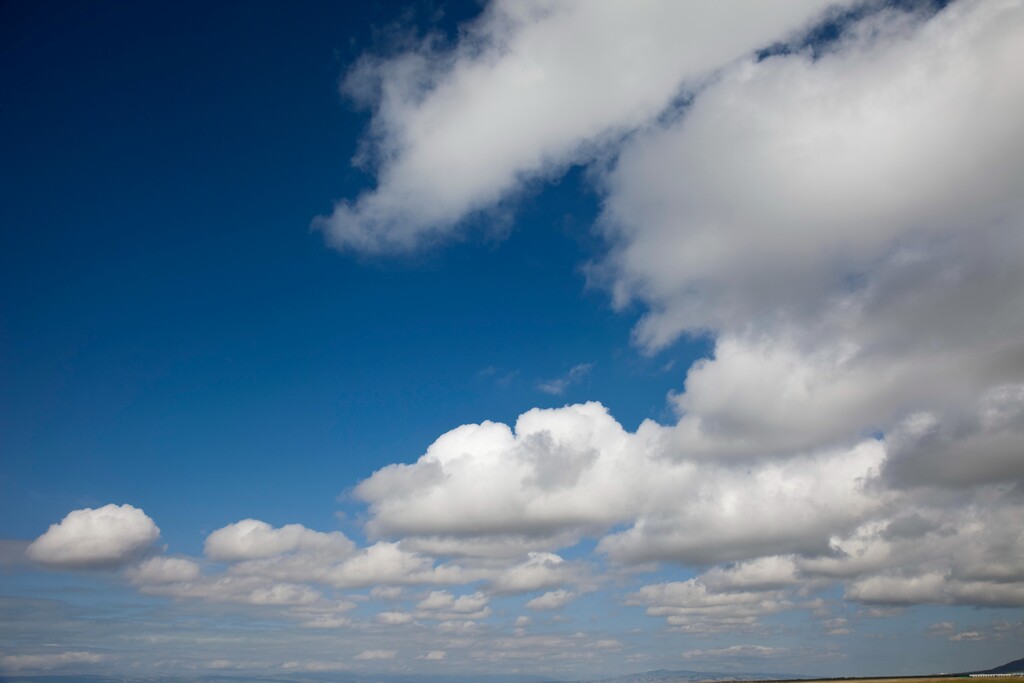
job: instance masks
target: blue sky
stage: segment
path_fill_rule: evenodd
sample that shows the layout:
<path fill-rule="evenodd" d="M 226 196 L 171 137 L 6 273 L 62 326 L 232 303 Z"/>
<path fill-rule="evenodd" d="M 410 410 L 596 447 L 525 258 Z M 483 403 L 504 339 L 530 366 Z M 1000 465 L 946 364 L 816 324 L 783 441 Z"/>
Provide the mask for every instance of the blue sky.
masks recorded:
<path fill-rule="evenodd" d="M 920 673 L 990 667 L 1021 655 L 1023 591 L 1024 298 L 1023 93 L 1018 75 L 1024 8 L 1016 1 L 886 4 L 791 1 L 758 4 L 594 3 L 272 4 L 6 4 L 0 7 L 0 449 L 0 672 L 162 672 L 523 672 L 573 678 L 662 668 L 840 675 Z"/>

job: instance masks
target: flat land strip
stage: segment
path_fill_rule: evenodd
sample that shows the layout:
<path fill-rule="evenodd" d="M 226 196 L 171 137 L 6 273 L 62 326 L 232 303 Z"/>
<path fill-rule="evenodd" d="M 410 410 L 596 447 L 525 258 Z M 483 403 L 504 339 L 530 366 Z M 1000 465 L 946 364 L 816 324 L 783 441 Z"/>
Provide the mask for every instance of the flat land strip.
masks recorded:
<path fill-rule="evenodd" d="M 982 683 L 1024 683 L 1024 676 L 993 675 L 995 676 L 950 676 L 916 677 L 873 678 L 803 679 L 791 683 L 834 683 L 838 681 L 849 681 L 853 683 L 857 681 L 870 681 L 874 683 L 951 683 L 951 681 L 968 681 Z"/>

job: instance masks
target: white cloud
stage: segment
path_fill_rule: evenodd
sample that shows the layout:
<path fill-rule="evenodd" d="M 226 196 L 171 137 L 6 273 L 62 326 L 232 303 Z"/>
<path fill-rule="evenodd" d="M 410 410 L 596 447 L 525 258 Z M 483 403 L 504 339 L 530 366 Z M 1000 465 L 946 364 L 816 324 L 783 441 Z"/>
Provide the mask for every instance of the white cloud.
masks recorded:
<path fill-rule="evenodd" d="M 578 364 L 574 366 L 563 376 L 555 379 L 538 382 L 538 387 L 542 392 L 554 395 L 561 395 L 569 387 L 582 381 L 590 373 L 593 368 L 593 363 L 587 363 L 585 364 Z"/>
<path fill-rule="evenodd" d="M 204 549 L 208 558 L 219 561 L 233 562 L 244 560 L 261 559 L 296 551 L 329 553 L 333 555 L 344 556 L 351 554 L 356 545 L 340 532 L 325 533 L 314 531 L 295 523 L 276 528 L 260 520 L 245 519 L 212 532 L 206 539 Z"/>
<path fill-rule="evenodd" d="M 292 660 L 282 664 L 282 669 L 288 671 L 330 672 L 331 671 L 345 671 L 351 668 L 347 663 L 323 660 L 310 660 L 306 661 Z"/>
<path fill-rule="evenodd" d="M 646 612 L 649 616 L 664 617 L 669 625 L 688 632 L 714 632 L 724 630 L 737 630 L 755 625 L 761 617 L 800 607 L 780 591 L 713 591 L 698 578 L 680 582 L 671 582 L 647 585 L 628 597 L 627 604 L 646 607 Z"/>
<path fill-rule="evenodd" d="M 975 631 L 967 631 L 954 634 L 949 636 L 948 640 L 953 641 L 979 641 L 987 639 L 982 633 Z"/>
<path fill-rule="evenodd" d="M 67 652 L 36 654 L 13 654 L 0 656 L 0 669 L 8 671 L 27 671 L 42 670 L 47 671 L 64 667 L 97 664 L 109 659 L 104 655 L 92 652 L 76 651 L 65 651 Z"/>
<path fill-rule="evenodd" d="M 549 591 L 537 597 L 532 599 L 525 604 L 526 608 L 539 611 L 559 609 L 578 597 L 576 593 L 562 589 L 554 591 Z"/>
<path fill-rule="evenodd" d="M 43 565 L 65 569 L 80 569 L 113 568 L 128 564 L 152 549 L 160 534 L 158 527 L 142 510 L 127 504 L 121 505 L 109 504 L 98 509 L 87 508 L 71 511 L 59 523 L 51 525 L 47 531 L 28 546 L 26 553 L 29 558 Z"/>
<path fill-rule="evenodd" d="M 554 175 L 571 163 L 591 160 L 596 148 L 656 118 L 688 82 L 693 83 L 715 69 L 803 27 L 830 4 L 821 0 L 770 0 L 752 5 L 730 1 L 701 4 L 651 0 L 626 6 L 614 1 L 513 2 L 500 0 L 491 4 L 477 21 L 467 27 L 453 52 L 436 52 L 428 39 L 420 50 L 389 59 L 363 58 L 347 78 L 346 90 L 374 107 L 369 149 L 377 168 L 377 187 L 351 202 L 338 202 L 332 215 L 317 221 L 335 246 L 367 252 L 404 251 L 447 235 L 469 214 L 495 206 L 530 179 Z"/>
<path fill-rule="evenodd" d="M 953 3 L 930 19 L 886 10 L 848 28 L 845 38 L 823 55 L 784 54 L 730 68 L 698 95 L 679 120 L 630 139 L 605 184 L 607 195 L 601 223 L 613 246 L 608 258 L 592 272 L 610 284 L 619 305 L 636 298 L 649 309 L 636 331 L 638 343 L 653 352 L 688 331 L 716 336 L 714 357 L 690 369 L 685 392 L 674 399 L 681 418 L 673 436 L 679 448 L 694 455 L 758 457 L 816 449 L 888 430 L 906 416 L 922 411 L 955 424 L 936 438 L 957 452 L 960 446 L 979 447 L 979 466 L 967 473 L 958 455 L 921 455 L 908 442 L 902 466 L 890 472 L 903 483 L 976 483 L 1023 475 L 1008 446 L 1020 432 L 1017 387 L 1022 381 L 1024 270 L 1019 255 L 1024 247 L 1024 204 L 1017 189 L 1024 180 L 1024 138 L 1017 123 L 1024 114 L 1024 86 L 1014 75 L 1022 58 L 1023 10 L 1018 2 L 965 2 Z M 998 415 L 989 427 L 981 416 L 963 444 L 950 441 L 961 415 Z"/>
<path fill-rule="evenodd" d="M 477 620 L 486 618 L 492 612 L 488 606 L 489 598 L 481 592 L 457 596 L 447 591 L 432 591 L 417 604 L 415 615 L 417 619 L 439 621 Z"/>
<path fill-rule="evenodd" d="M 162 557 L 153 557 L 128 570 L 127 575 L 136 584 L 157 584 L 196 581 L 200 576 L 202 570 L 197 563 L 184 558 Z"/>
<path fill-rule="evenodd" d="M 322 593 L 309 586 L 301 584 L 269 581 L 257 577 L 222 575 L 204 576 L 192 580 L 170 583 L 145 583 L 140 585 L 140 591 L 147 594 L 181 598 L 198 599 L 216 603 L 232 603 L 267 606 L 310 605 L 320 600 Z"/>
<path fill-rule="evenodd" d="M 533 410 L 519 417 L 514 431 L 505 425 L 490 423 L 463 426 L 439 438 L 416 464 L 386 466 L 357 487 L 357 494 L 371 503 L 370 531 L 400 534 L 509 534 L 601 533 L 616 524 L 626 524 L 626 530 L 602 538 L 599 548 L 619 560 L 638 563 L 657 559 L 701 563 L 752 559 L 769 552 L 827 553 L 830 539 L 837 531 L 851 530 L 881 504 L 882 498 L 867 486 L 883 462 L 884 448 L 872 439 L 850 448 L 739 467 L 690 460 L 670 449 L 669 430 L 646 421 L 635 433 L 628 433 L 596 402 L 548 410 Z M 524 592 L 558 586 L 577 578 L 578 569 L 560 563 L 557 555 L 534 552 L 526 563 L 506 570 L 491 583 L 498 592 Z"/>
<path fill-rule="evenodd" d="M 332 629 L 343 628 L 351 626 L 353 622 L 350 618 L 343 616 L 323 614 L 316 614 L 308 617 L 299 622 L 299 626 L 303 628 L 318 629 Z"/>
<path fill-rule="evenodd" d="M 364 661 L 370 661 L 389 660 L 393 659 L 398 652 L 394 650 L 372 649 L 374 650 L 365 650 L 354 656 L 352 659 Z"/>
<path fill-rule="evenodd" d="M 288 610 L 288 614 L 298 619 L 298 624 L 301 628 L 314 629 L 330 629 L 347 628 L 353 624 L 353 620 L 345 614 L 356 607 L 356 603 L 349 601 L 335 601 L 319 600 L 312 603 L 293 606 Z"/>
<path fill-rule="evenodd" d="M 486 607 L 488 600 L 484 594 L 478 592 L 473 594 L 456 597 L 447 591 L 431 591 L 428 596 L 417 604 L 417 609 L 428 611 L 441 611 L 455 613 L 475 613 Z"/>
<path fill-rule="evenodd" d="M 681 121 L 630 140 L 609 180 L 605 227 L 619 240 L 611 258 L 619 300 L 638 296 L 653 309 L 638 333 L 642 343 L 655 348 L 684 330 L 744 331 L 751 323 L 764 330 L 799 321 L 806 336 L 818 336 L 833 318 L 863 312 L 866 304 L 880 320 L 866 320 L 866 334 L 890 332 L 884 325 L 910 323 L 888 318 L 912 301 L 879 301 L 877 289 L 926 283 L 885 281 L 885 268 L 898 268 L 910 275 L 915 264 L 943 253 L 935 242 L 967 230 L 987 233 L 996 221 L 1019 217 L 1023 140 L 1017 128 L 1023 87 L 1013 76 L 1020 58 L 1020 8 L 1017 2 L 956 2 L 921 27 L 897 12 L 882 12 L 850 30 L 840 46 L 815 61 L 805 54 L 788 54 L 730 69 L 714 84 L 700 93 Z M 933 320 L 929 297 L 915 298 L 913 319 L 937 331 L 945 327 L 942 344 L 955 340 L 949 321 Z M 995 234 L 1004 239 L 1014 232 L 1012 221 Z M 959 281 L 960 296 L 970 294 L 972 283 Z M 1011 294 L 1000 298 L 1008 305 L 1019 299 Z M 863 289 L 850 276 L 867 277 Z"/>
<path fill-rule="evenodd" d="M 375 616 L 375 620 L 382 624 L 395 626 L 408 624 L 413 622 L 415 618 L 413 614 L 407 612 L 389 611 L 379 613 Z"/>
<path fill-rule="evenodd" d="M 405 550 L 398 543 L 380 542 L 348 553 L 349 543 L 345 538 L 345 553 L 338 554 L 330 550 L 301 551 L 239 562 L 228 569 L 233 575 L 259 577 L 280 581 L 320 583 L 338 588 L 358 588 L 383 584 L 409 585 L 466 583 L 482 576 L 478 573 L 470 572 L 455 564 L 435 564 L 433 558 Z"/>
<path fill-rule="evenodd" d="M 446 659 L 447 655 L 446 651 L 442 650 L 434 650 L 427 653 L 420 658 L 430 661 L 442 661 Z"/>
<path fill-rule="evenodd" d="M 560 556 L 553 553 L 531 552 L 525 561 L 504 570 L 490 583 L 491 589 L 498 593 L 521 593 L 534 591 L 562 584 L 577 578 L 575 565 L 567 562 Z"/>
<path fill-rule="evenodd" d="M 751 561 L 715 567 L 701 575 L 700 581 L 709 588 L 716 591 L 745 590 L 772 590 L 794 585 L 801 581 L 795 561 L 791 556 L 765 556 Z"/>

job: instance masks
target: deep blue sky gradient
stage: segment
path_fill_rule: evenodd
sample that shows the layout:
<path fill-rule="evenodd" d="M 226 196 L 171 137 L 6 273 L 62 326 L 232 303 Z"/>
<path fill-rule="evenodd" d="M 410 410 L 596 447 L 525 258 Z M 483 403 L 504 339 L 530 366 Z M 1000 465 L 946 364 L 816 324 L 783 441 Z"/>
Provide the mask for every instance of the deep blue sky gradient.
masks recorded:
<path fill-rule="evenodd" d="M 0 149 L 0 453 L 0 537 L 32 539 L 72 508 L 131 501 L 157 520 L 172 551 L 196 554 L 207 531 L 245 517 L 336 529 L 335 510 L 347 511 L 346 532 L 359 537 L 359 506 L 339 494 L 386 463 L 412 461 L 441 433 L 460 424 L 488 420 L 512 421 L 523 409 L 599 399 L 631 430 L 644 418 L 667 419 L 666 392 L 679 388 L 686 366 L 707 348 L 700 339 L 647 359 L 628 342 L 638 311 L 613 312 L 606 292 L 588 285 L 582 267 L 601 247 L 589 233 L 598 199 L 580 170 L 551 185 L 538 184 L 511 217 L 483 216 L 468 227 L 465 241 L 410 258 L 373 260 L 336 253 L 310 225 L 314 217 L 370 185 L 372 176 L 349 165 L 369 118 L 338 92 L 339 81 L 359 53 L 381 47 L 412 26 L 454 35 L 456 25 L 480 9 L 475 3 L 414 7 L 354 3 L 13 3 L 0 8 Z M 537 381 L 558 377 L 580 362 L 595 364 L 585 382 L 557 397 L 538 392 Z"/>

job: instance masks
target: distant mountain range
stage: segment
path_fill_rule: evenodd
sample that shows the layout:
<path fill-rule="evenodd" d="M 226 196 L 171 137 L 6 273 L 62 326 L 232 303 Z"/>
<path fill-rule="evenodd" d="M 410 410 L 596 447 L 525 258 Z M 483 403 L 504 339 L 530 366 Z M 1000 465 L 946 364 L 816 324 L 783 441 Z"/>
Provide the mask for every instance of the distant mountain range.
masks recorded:
<path fill-rule="evenodd" d="M 994 674 L 1013 673 L 1024 672 L 1024 658 L 1022 658 L 985 671 L 968 672 L 968 674 Z"/>

